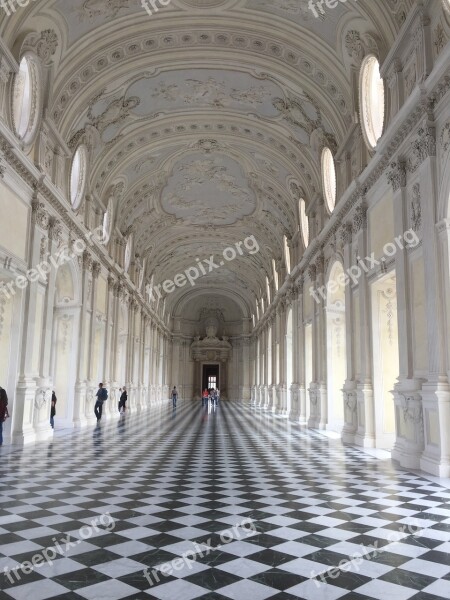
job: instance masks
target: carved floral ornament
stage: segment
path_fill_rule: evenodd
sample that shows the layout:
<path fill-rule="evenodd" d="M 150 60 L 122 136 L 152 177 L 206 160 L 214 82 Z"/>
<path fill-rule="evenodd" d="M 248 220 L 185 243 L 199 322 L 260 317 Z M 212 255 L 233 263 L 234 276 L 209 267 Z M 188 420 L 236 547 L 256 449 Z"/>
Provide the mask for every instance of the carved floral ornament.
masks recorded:
<path fill-rule="evenodd" d="M 406 167 L 405 163 L 401 161 L 395 161 L 390 164 L 390 169 L 387 173 L 387 179 L 390 184 L 395 192 L 402 188 L 406 187 L 407 182 Z"/>
<path fill-rule="evenodd" d="M 353 218 L 353 233 L 358 233 L 361 229 L 366 229 L 367 225 L 367 207 L 364 203 L 356 207 Z"/>

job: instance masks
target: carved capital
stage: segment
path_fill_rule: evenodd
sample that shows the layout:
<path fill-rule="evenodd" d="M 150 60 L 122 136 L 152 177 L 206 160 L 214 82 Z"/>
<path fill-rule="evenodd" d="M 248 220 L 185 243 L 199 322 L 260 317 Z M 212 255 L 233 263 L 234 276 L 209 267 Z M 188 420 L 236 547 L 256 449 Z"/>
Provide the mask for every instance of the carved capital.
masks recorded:
<path fill-rule="evenodd" d="M 394 192 L 398 191 L 401 187 L 402 188 L 406 187 L 407 181 L 406 170 L 406 166 L 404 162 L 400 161 L 395 161 L 390 164 L 390 169 L 387 173 L 387 178 L 392 187 Z"/>
<path fill-rule="evenodd" d="M 364 204 L 360 204 L 356 209 L 353 218 L 353 233 L 357 233 L 361 230 L 366 229 L 367 225 L 367 206 Z"/>
<path fill-rule="evenodd" d="M 96 279 L 97 279 L 101 271 L 101 264 L 98 262 L 94 261 L 92 264 L 92 270 L 93 278 Z"/>

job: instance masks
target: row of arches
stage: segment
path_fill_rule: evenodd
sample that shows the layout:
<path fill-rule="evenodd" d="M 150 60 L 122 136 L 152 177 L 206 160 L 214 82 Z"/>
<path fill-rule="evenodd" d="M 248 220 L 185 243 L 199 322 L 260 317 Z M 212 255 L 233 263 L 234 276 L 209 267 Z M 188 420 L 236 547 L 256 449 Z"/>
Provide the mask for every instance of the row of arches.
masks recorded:
<path fill-rule="evenodd" d="M 326 293 L 322 290 L 324 302 L 314 307 L 315 311 L 324 311 L 324 352 L 319 354 L 320 329 L 307 315 L 302 303 L 295 302 L 285 310 L 256 342 L 254 356 L 254 379 L 252 391 L 252 403 L 282 416 L 289 417 L 311 427 L 333 431 L 343 435 L 350 431 L 355 438 L 358 431 L 358 416 L 356 408 L 356 394 L 353 383 L 359 372 L 362 358 L 357 323 L 351 321 L 347 304 L 349 297 L 355 313 L 355 298 L 352 291 L 339 284 L 343 281 L 344 265 L 339 259 L 330 265 L 326 282 Z M 373 380 L 375 433 L 375 445 L 380 448 L 391 449 L 395 442 L 396 434 L 396 423 L 393 390 L 399 375 L 399 351 L 397 317 L 396 279 L 394 270 L 371 283 L 371 317 L 372 327 L 370 333 Z M 326 365 L 318 365 L 318 355 L 325 357 Z"/>

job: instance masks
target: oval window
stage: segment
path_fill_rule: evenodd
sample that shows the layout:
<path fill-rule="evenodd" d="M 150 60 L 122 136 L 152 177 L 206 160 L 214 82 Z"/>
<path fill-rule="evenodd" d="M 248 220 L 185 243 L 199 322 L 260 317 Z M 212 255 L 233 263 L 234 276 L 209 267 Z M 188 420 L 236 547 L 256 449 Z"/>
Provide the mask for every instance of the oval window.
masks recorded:
<path fill-rule="evenodd" d="M 380 66 L 377 58 L 373 55 L 365 58 L 361 66 L 360 85 L 360 104 L 362 128 L 366 142 L 370 149 L 374 149 L 382 135 L 384 126 L 385 108 L 385 93 L 384 82 L 380 75 Z"/>
<path fill-rule="evenodd" d="M 334 159 L 331 150 L 327 147 L 325 147 L 322 152 L 322 170 L 323 190 L 327 206 L 330 213 L 333 211 L 336 203 L 336 173 Z"/>
<path fill-rule="evenodd" d="M 299 208 L 300 212 L 300 224 L 302 237 L 305 248 L 307 248 L 309 244 L 309 222 L 308 217 L 306 214 L 306 205 L 304 199 L 300 199 L 300 204 Z"/>
<path fill-rule="evenodd" d="M 37 130 L 41 106 L 40 81 L 40 73 L 39 66 L 35 59 L 30 54 L 26 54 L 21 59 L 18 71 L 14 78 L 13 84 L 12 107 L 12 116 L 14 129 L 17 136 L 26 144 L 31 143 Z"/>
<path fill-rule="evenodd" d="M 86 148 L 82 143 L 77 149 L 74 154 L 72 161 L 70 173 L 70 191 L 69 189 L 71 203 L 74 210 L 78 209 L 83 199 L 85 191 L 87 176 L 86 178 L 87 166 L 87 153 Z"/>

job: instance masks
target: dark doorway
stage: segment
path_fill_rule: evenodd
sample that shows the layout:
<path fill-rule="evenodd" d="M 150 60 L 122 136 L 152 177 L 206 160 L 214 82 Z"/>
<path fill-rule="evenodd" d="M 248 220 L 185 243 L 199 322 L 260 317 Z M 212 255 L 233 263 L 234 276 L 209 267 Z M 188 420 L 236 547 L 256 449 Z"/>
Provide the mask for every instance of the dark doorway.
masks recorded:
<path fill-rule="evenodd" d="M 207 365 L 203 365 L 202 389 L 219 388 L 219 365 Z"/>

